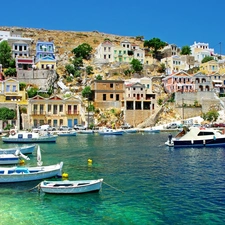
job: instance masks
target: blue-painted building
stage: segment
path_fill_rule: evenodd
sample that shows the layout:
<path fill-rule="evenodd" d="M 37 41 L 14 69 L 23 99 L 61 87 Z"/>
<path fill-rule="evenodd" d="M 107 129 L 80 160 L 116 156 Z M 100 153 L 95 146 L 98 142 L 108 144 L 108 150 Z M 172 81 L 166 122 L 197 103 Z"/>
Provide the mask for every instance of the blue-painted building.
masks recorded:
<path fill-rule="evenodd" d="M 52 70 L 56 69 L 56 61 L 54 52 L 55 50 L 54 43 L 52 42 L 44 42 L 38 41 L 36 44 L 36 50 L 35 65 L 37 69 L 49 69 L 47 70 L 54 69 Z"/>

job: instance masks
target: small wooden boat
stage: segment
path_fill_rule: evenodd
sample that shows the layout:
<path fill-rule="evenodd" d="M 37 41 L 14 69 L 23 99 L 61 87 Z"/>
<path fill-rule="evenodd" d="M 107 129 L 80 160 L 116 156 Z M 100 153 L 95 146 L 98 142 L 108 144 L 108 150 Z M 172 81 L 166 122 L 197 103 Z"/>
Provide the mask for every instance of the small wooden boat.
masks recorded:
<path fill-rule="evenodd" d="M 14 154 L 17 150 L 21 150 L 19 151 L 23 154 L 32 154 L 35 149 L 36 145 L 34 144 L 35 145 L 20 146 L 22 147 L 18 146 L 17 146 L 9 148 L 3 148 L 5 149 L 0 148 L 0 154 Z"/>
<path fill-rule="evenodd" d="M 61 163 L 53 165 L 44 166 L 30 167 L 16 167 L 18 166 L 10 167 L 0 167 L 0 183 L 8 183 L 17 182 L 32 181 L 37 180 L 44 179 L 56 176 L 62 176 L 62 170 L 63 162 L 61 162 Z"/>
<path fill-rule="evenodd" d="M 10 132 L 9 136 L 6 136 L 2 137 L 2 141 L 8 143 L 33 143 L 52 142 L 56 142 L 57 135 L 53 135 L 48 132 L 45 131 L 37 133 L 33 132 L 29 132 L 23 131 L 18 132 L 16 129 L 11 129 Z"/>
<path fill-rule="evenodd" d="M 100 129 L 98 133 L 101 135 L 123 135 L 124 133 L 124 131 L 123 130 L 119 130 L 113 129 L 105 128 L 101 130 Z"/>
<path fill-rule="evenodd" d="M 87 180 L 71 181 L 67 180 L 61 181 L 42 181 L 40 184 L 40 188 L 43 192 L 47 193 L 60 194 L 78 194 L 90 192 L 96 192 L 100 190 L 102 186 L 103 180 L 104 179 L 99 179 L 95 180 Z"/>
<path fill-rule="evenodd" d="M 68 130 L 64 130 L 57 132 L 58 136 L 76 136 L 77 134 L 77 132 L 76 131 Z"/>

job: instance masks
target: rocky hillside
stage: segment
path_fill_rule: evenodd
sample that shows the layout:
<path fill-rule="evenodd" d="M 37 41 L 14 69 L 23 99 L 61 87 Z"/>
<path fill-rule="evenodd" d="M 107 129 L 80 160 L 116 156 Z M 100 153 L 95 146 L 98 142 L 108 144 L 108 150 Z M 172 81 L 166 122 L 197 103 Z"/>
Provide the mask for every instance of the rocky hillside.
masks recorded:
<path fill-rule="evenodd" d="M 33 40 L 31 47 L 31 54 L 34 55 L 35 53 L 35 48 L 37 40 L 44 41 L 53 41 L 55 46 L 55 50 L 59 72 L 60 74 L 60 67 L 66 64 L 68 60 L 71 55 L 71 51 L 79 45 L 83 43 L 88 43 L 93 49 L 93 54 L 96 47 L 106 39 L 110 39 L 115 45 L 119 45 L 122 40 L 128 40 L 132 43 L 138 44 L 139 46 L 143 46 L 143 41 L 136 40 L 136 37 L 131 37 L 121 36 L 110 34 L 101 33 L 97 31 L 88 32 L 70 31 L 50 30 L 30 28 L 14 27 L 0 27 L 0 30 L 4 31 L 8 31 L 21 32 L 23 37 L 30 38 Z"/>

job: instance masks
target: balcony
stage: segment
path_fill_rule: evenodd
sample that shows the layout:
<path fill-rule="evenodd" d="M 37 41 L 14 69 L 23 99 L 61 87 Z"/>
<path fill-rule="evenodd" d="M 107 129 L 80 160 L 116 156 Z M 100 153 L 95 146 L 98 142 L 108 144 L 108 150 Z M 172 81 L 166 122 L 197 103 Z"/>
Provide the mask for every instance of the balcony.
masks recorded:
<path fill-rule="evenodd" d="M 31 115 L 34 116 L 45 116 L 46 114 L 46 112 L 42 110 L 38 111 L 39 110 L 35 110 L 31 112 Z"/>
<path fill-rule="evenodd" d="M 67 113 L 65 114 L 70 115 L 79 115 L 79 111 L 74 111 L 70 110 L 65 112 Z"/>

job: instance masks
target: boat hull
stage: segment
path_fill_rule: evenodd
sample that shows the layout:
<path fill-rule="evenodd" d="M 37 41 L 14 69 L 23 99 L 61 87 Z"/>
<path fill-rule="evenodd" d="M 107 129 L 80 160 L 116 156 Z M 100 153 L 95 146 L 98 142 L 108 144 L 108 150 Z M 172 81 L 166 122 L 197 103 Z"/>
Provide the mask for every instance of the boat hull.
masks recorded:
<path fill-rule="evenodd" d="M 9 157 L 11 156 L 7 157 L 7 155 L 3 155 L 5 156 L 3 158 L 0 154 L 0 165 L 5 165 L 14 164 L 18 164 L 19 162 L 19 157 L 13 156 L 15 157 Z"/>
<path fill-rule="evenodd" d="M 173 147 L 204 147 L 221 146 L 225 146 L 225 138 L 216 138 L 218 139 L 214 139 L 198 140 L 173 140 Z"/>
<path fill-rule="evenodd" d="M 91 192 L 96 192 L 100 190 L 102 186 L 103 179 L 98 179 L 100 180 L 92 180 L 72 181 L 45 181 L 41 182 L 40 187 L 41 190 L 46 193 L 55 194 L 79 194 Z"/>
<path fill-rule="evenodd" d="M 4 149 L 0 149 L 0 154 L 14 154 L 16 151 L 17 150 L 19 149 L 22 154 L 32 154 L 35 149 L 36 145 L 31 145 L 27 146 L 23 146 L 19 147 L 19 146 L 11 148 Z"/>
<path fill-rule="evenodd" d="M 62 168 L 63 164 L 62 162 L 59 164 L 49 166 L 35 167 L 25 168 L 27 167 L 11 167 L 13 168 L 0 167 L 0 183 L 7 183 L 18 182 L 31 181 L 44 179 L 56 176 L 60 176 L 62 172 Z"/>
<path fill-rule="evenodd" d="M 18 138 L 2 137 L 2 141 L 6 143 L 41 143 L 52 142 L 56 142 L 57 136 L 51 136 L 53 137 L 49 137 L 35 138 L 24 138 L 22 139 Z"/>
<path fill-rule="evenodd" d="M 66 133 L 59 133 L 61 132 L 57 133 L 59 137 L 60 136 L 76 136 L 77 135 L 76 132 Z"/>

